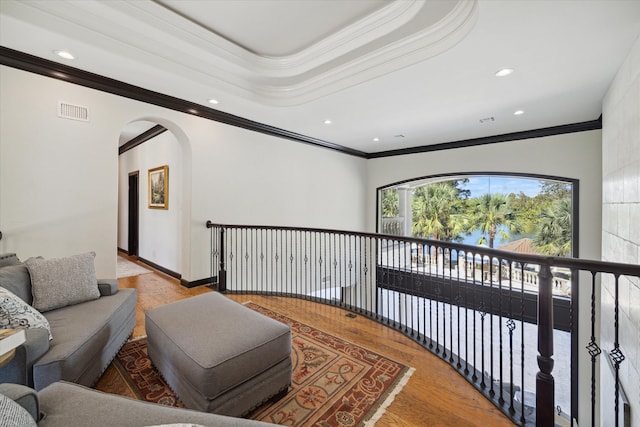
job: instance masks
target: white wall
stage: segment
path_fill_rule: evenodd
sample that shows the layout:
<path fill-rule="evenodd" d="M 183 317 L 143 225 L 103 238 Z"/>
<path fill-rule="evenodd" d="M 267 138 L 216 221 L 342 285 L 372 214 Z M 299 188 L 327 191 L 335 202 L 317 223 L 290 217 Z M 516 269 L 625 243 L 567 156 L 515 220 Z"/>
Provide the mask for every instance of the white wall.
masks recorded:
<path fill-rule="evenodd" d="M 119 156 L 119 188 L 118 247 L 128 250 L 128 179 L 131 172 L 139 172 L 139 235 L 138 256 L 177 273 L 182 267 L 181 246 L 181 229 L 183 209 L 183 186 L 182 153 L 180 145 L 173 133 L 167 131 Z M 168 165 L 168 197 L 168 210 L 148 208 L 148 170 L 164 165 Z"/>
<path fill-rule="evenodd" d="M 96 251 L 96 268 L 98 276 L 115 277 L 116 239 L 115 209 L 117 201 L 117 137 L 123 122 L 112 118 L 117 105 L 114 98 L 97 92 L 59 81 L 36 76 L 5 67 L 0 67 L 0 228 L 5 236 L 0 241 L 0 251 L 17 253 L 22 260 L 32 256 L 59 257 L 89 251 Z M 87 123 L 57 117 L 58 100 L 89 107 L 91 121 Z"/>
<path fill-rule="evenodd" d="M 605 97 L 603 104 L 603 185 L 602 260 L 640 265 L 640 37 L 635 43 Z M 621 383 L 631 403 L 631 426 L 640 425 L 640 282 L 636 279 L 622 278 L 619 285 L 620 307 L 619 317 L 621 349 L 626 358 L 621 365 Z M 612 281 L 605 281 L 602 287 L 602 348 L 608 351 L 613 348 L 614 289 Z M 610 390 L 601 394 L 602 407 L 613 405 L 613 397 Z M 606 382 L 611 370 L 601 367 L 602 382 Z"/>
<path fill-rule="evenodd" d="M 231 223 L 256 223 L 364 230 L 366 160 L 325 149 L 256 133 L 3 66 L 0 70 L 0 155 L 0 228 L 5 236 L 0 242 L 0 252 L 17 252 L 22 259 L 35 255 L 58 256 L 90 250 L 98 252 L 96 264 L 99 275 L 114 277 L 117 245 L 118 191 L 118 140 L 122 128 L 133 120 L 150 120 L 167 127 L 176 137 L 182 154 L 182 224 L 180 228 L 181 266 L 177 271 L 186 280 L 198 280 L 209 276 L 209 234 L 205 226 L 206 220 Z M 56 110 L 58 99 L 91 108 L 91 123 L 80 123 L 56 118 Z M 170 194 L 178 189 L 172 184 Z"/>
<path fill-rule="evenodd" d="M 579 180 L 579 254 L 581 258 L 600 259 L 601 196 L 602 192 L 601 163 L 601 130 L 591 131 L 474 147 L 376 159 L 370 160 L 368 166 L 369 173 L 367 185 L 367 223 L 370 230 L 375 230 L 376 218 L 376 188 L 408 179 L 440 174 L 474 172 L 518 172 L 570 178 Z M 579 365 L 579 386 L 580 419 L 586 419 L 590 406 L 589 388 L 590 374 L 590 360 L 586 351 L 581 351 Z M 589 310 L 581 309 L 579 315 L 579 349 L 584 349 L 589 339 L 590 326 Z M 580 307 L 590 307 L 589 293 L 580 292 L 578 303 Z"/>
<path fill-rule="evenodd" d="M 193 186 L 194 208 L 192 214 L 194 247 L 209 246 L 209 236 L 202 233 L 199 227 L 210 220 L 216 223 L 274 225 L 312 227 L 364 231 L 366 160 L 273 137 L 245 138 L 246 131 L 228 126 L 218 126 L 203 124 L 210 126 L 205 138 L 193 141 Z M 193 270 L 198 271 L 208 271 L 209 265 L 208 260 L 203 252 L 192 254 Z"/>

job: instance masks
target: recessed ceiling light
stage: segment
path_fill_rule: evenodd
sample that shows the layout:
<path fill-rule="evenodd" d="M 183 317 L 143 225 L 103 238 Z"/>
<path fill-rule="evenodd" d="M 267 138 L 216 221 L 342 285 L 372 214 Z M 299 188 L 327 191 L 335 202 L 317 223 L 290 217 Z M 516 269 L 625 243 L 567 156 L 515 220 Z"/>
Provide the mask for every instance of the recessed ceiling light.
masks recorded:
<path fill-rule="evenodd" d="M 54 53 L 60 57 L 71 60 L 75 59 L 75 56 L 71 53 L 67 51 L 61 50 L 55 50 Z"/>
<path fill-rule="evenodd" d="M 323 123 L 326 125 L 328 125 L 332 123 L 333 122 L 329 119 L 325 119 Z"/>
<path fill-rule="evenodd" d="M 524 113 L 524 111 L 522 110 L 516 110 L 513 114 L 517 116 L 519 115 L 523 115 Z"/>
<path fill-rule="evenodd" d="M 496 72 L 495 75 L 497 77 L 502 77 L 507 76 L 513 73 L 514 70 L 510 68 L 503 68 Z"/>
<path fill-rule="evenodd" d="M 380 141 L 380 138 L 376 137 L 375 138 L 374 136 L 373 141 L 376 142 Z"/>
<path fill-rule="evenodd" d="M 219 104 L 219 101 L 215 99 L 211 98 L 213 99 L 208 99 L 208 102 L 215 105 L 215 104 Z"/>

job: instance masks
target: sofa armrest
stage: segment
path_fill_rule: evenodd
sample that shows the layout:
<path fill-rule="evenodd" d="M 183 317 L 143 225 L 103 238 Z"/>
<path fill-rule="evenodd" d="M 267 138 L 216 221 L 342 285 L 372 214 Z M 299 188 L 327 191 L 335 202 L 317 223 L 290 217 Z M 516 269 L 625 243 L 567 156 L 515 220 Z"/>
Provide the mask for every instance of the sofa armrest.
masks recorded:
<path fill-rule="evenodd" d="M 34 389 L 20 384 L 2 383 L 0 386 L 0 393 L 11 399 L 28 411 L 32 418 L 36 421 L 38 421 L 40 417 L 39 401 L 37 393 Z"/>
<path fill-rule="evenodd" d="M 25 329 L 25 335 L 26 339 L 24 343 L 16 348 L 15 354 L 9 363 L 0 369 L 0 383 L 15 383 L 33 386 L 33 364 L 45 354 L 49 349 L 49 339 L 48 330 L 41 328 L 34 329 Z"/>
<path fill-rule="evenodd" d="M 116 294 L 118 291 L 118 283 L 117 279 L 98 279 L 98 286 L 101 296 L 108 296 Z"/>

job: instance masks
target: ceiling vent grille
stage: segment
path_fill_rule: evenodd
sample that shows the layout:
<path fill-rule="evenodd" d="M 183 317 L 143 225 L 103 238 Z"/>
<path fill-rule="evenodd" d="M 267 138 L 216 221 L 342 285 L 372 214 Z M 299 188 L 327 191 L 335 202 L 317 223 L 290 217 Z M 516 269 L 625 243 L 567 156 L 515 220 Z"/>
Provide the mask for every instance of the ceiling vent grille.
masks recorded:
<path fill-rule="evenodd" d="M 89 111 L 88 107 L 81 106 L 70 104 L 65 102 L 59 101 L 58 106 L 58 115 L 60 118 L 64 118 L 68 119 L 89 122 Z"/>

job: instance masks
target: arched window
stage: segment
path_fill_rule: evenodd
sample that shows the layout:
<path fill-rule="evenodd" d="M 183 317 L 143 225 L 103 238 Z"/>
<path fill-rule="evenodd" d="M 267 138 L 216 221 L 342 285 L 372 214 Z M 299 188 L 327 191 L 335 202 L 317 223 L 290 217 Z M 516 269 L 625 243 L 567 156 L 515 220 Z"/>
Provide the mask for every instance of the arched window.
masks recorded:
<path fill-rule="evenodd" d="M 463 174 L 454 176 L 426 177 L 387 186 L 379 189 L 378 198 L 379 232 L 383 233 L 478 245 L 501 249 L 555 256 L 576 256 L 574 243 L 575 213 L 573 209 L 576 182 L 566 179 L 537 176 L 497 174 Z"/>
<path fill-rule="evenodd" d="M 521 253 L 569 257 L 577 257 L 577 200 L 577 181 L 565 178 L 532 175 L 496 173 L 468 174 L 423 177 L 392 184 L 378 189 L 378 229 L 379 233 L 476 245 Z M 554 289 L 556 295 L 569 297 L 571 293 L 570 271 L 555 269 L 554 274 L 557 285 Z"/>

